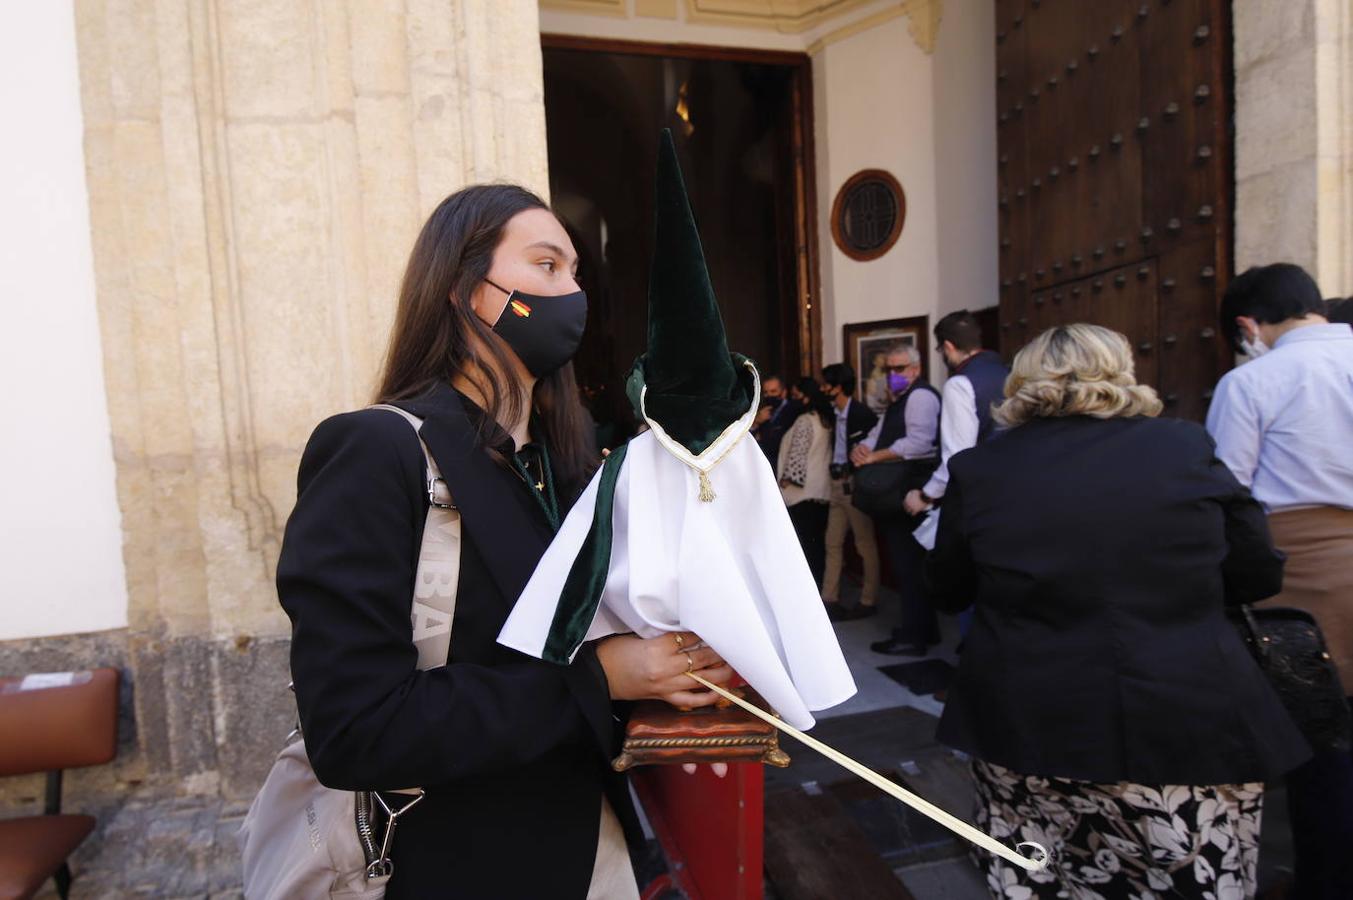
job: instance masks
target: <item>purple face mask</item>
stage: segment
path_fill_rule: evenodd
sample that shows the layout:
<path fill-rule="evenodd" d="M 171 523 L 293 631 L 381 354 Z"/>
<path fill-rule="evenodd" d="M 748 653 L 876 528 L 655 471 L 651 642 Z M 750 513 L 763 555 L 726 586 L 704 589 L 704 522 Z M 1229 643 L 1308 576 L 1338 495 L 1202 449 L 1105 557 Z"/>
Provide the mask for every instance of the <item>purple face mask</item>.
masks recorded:
<path fill-rule="evenodd" d="M 911 379 L 904 374 L 896 372 L 888 372 L 888 386 L 890 391 L 895 394 L 900 394 L 907 390 L 911 383 Z"/>

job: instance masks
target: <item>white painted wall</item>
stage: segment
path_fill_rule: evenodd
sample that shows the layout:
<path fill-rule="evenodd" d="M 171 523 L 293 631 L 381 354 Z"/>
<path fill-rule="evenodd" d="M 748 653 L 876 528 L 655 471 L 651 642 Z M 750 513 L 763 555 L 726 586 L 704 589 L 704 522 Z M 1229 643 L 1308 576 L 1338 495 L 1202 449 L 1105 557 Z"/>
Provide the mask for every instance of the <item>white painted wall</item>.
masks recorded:
<path fill-rule="evenodd" d="M 933 128 L 932 61 L 909 36 L 905 19 L 897 18 L 825 47 L 813 57 L 818 164 L 819 248 L 823 258 L 822 274 L 824 363 L 843 359 L 842 328 L 845 323 L 920 315 L 933 316 L 939 291 L 936 230 L 935 147 Z M 881 258 L 864 262 L 852 260 L 835 247 L 828 221 L 833 200 L 845 180 L 866 167 L 885 169 L 902 183 L 907 208 L 903 230 L 896 244 Z"/>
<path fill-rule="evenodd" d="M 998 280 L 994 15 L 989 0 L 945 0 L 935 53 L 927 56 L 910 37 L 906 18 L 902 17 L 828 46 L 813 57 L 818 161 L 819 245 L 822 251 L 823 325 L 824 361 L 843 359 L 842 325 L 852 322 L 925 315 L 932 325 L 945 313 L 964 308 L 975 310 L 998 303 Z M 830 206 L 843 182 L 860 169 L 875 167 L 888 170 L 902 183 L 908 206 L 904 230 L 894 248 L 877 260 L 857 263 L 838 251 L 830 235 Z M 940 353 L 932 346 L 931 381 L 938 386 L 945 371 Z"/>
<path fill-rule="evenodd" d="M 999 303 L 999 280 L 995 36 L 995 12 L 990 0 L 947 0 L 933 60 L 934 128 L 939 294 L 936 307 L 939 315 L 959 309 L 977 310 Z"/>
<path fill-rule="evenodd" d="M 6 139 L 0 142 L 0 421 L 5 425 L 0 443 L 0 640 L 111 629 L 126 625 L 127 604 L 120 521 L 95 298 L 73 10 L 70 2 L 13 3 L 0 9 L 0 117 L 6 124 Z"/>

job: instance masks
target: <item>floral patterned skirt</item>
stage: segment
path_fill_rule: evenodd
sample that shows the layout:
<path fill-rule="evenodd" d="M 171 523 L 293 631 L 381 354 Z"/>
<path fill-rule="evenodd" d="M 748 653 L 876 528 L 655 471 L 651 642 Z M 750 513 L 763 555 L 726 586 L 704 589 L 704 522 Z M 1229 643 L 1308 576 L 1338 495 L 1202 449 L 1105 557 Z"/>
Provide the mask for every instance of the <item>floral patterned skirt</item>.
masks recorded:
<path fill-rule="evenodd" d="M 1255 895 L 1263 784 L 1205 786 L 1102 784 L 1020 775 L 992 764 L 974 760 L 978 828 L 1009 844 L 1030 840 L 1044 845 L 1054 862 L 1043 872 L 1029 873 L 989 854 L 975 852 L 979 867 L 985 867 L 991 896 L 1005 900 L 1064 898 L 1071 900 L 1247 900 Z"/>

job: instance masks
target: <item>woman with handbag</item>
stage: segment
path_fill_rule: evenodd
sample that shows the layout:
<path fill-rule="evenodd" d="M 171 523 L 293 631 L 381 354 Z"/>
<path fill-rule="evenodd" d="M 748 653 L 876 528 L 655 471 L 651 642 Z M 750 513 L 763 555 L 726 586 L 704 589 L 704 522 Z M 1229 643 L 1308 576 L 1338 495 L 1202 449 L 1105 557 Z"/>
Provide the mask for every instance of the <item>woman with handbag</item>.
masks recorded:
<path fill-rule="evenodd" d="M 794 383 L 788 401 L 795 406 L 792 422 L 781 443 L 776 466 L 776 476 L 793 526 L 816 583 L 822 584 L 826 552 L 825 541 L 830 493 L 831 430 L 836 422 L 831 404 L 813 379 L 804 376 Z"/>
<path fill-rule="evenodd" d="M 1253 897 L 1264 783 L 1303 762 L 1310 750 L 1224 612 L 1276 593 L 1282 584 L 1282 556 L 1274 550 L 1262 510 L 1219 460 L 1203 428 L 1191 422 L 1154 418 L 1163 406 L 1152 389 L 1135 383 L 1131 348 L 1124 336 L 1097 325 L 1067 325 L 1046 331 L 1017 354 L 996 418 L 1009 429 L 1001 438 L 955 455 L 928 572 L 935 605 L 954 612 L 973 602 L 976 613 L 938 731 L 939 740 L 973 756 L 979 827 L 1002 840 L 1045 840 L 1056 862 L 1042 873 L 1024 873 L 994 859 L 986 864 L 994 897 Z"/>
<path fill-rule="evenodd" d="M 333 417 L 316 428 L 300 463 L 297 504 L 286 528 L 277 577 L 280 601 L 293 622 L 292 671 L 306 752 L 321 783 L 335 789 L 384 792 L 421 786 L 425 797 L 399 819 L 386 895 L 391 898 L 621 898 L 638 896 L 621 829 L 634 824 L 626 783 L 609 768 L 620 737 L 611 701 L 659 698 L 683 707 L 707 706 L 716 696 L 688 689 L 690 668 L 719 683 L 732 674 L 693 634 L 645 641 L 628 634 L 583 647 L 569 667 L 542 662 L 498 645 L 497 634 L 568 507 L 596 466 L 570 363 L 586 321 L 586 300 L 576 281 L 576 254 L 562 225 L 536 195 L 513 185 L 485 185 L 460 190 L 439 204 L 417 238 L 405 274 L 378 399 L 422 419 L 420 432 L 386 409 L 369 409 Z M 423 575 L 418 553 L 430 494 L 420 436 L 434 460 L 464 527 L 458 564 Z M 453 620 L 411 619 L 412 601 L 441 576 L 456 581 Z M 425 631 L 451 628 L 447 664 L 423 670 L 414 641 Z"/>

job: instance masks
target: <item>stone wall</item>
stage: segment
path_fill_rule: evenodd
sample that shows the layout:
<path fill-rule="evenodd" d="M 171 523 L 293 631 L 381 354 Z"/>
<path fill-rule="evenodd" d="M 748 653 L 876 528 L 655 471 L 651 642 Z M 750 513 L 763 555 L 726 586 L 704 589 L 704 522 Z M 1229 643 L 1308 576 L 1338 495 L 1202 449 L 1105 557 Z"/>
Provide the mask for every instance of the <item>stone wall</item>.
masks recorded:
<path fill-rule="evenodd" d="M 1236 269 L 1282 260 L 1302 264 L 1316 277 L 1327 297 L 1353 294 L 1353 7 L 1345 0 L 1237 0 L 1233 5 L 1236 117 Z"/>
<path fill-rule="evenodd" d="M 165 790 L 242 797 L 252 794 L 291 724 L 294 711 L 287 690 L 287 624 L 276 603 L 272 579 L 300 451 L 313 426 L 327 415 L 368 402 L 380 364 L 402 267 L 422 220 L 445 195 L 473 181 L 514 180 L 544 192 L 547 180 L 538 22 L 535 0 L 187 0 L 75 0 L 95 274 L 129 595 L 126 631 L 0 644 L 0 669 L 24 672 L 117 663 L 126 673 L 124 748 L 117 764 L 87 778 L 89 789 L 161 784 Z M 21 803 L 32 788 L 17 783 L 5 796 Z"/>

